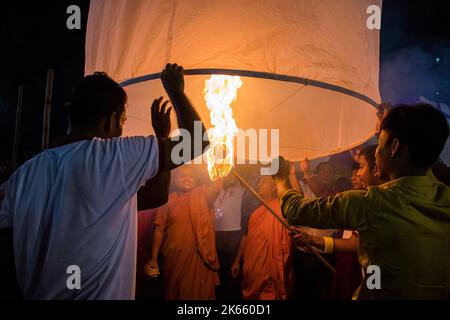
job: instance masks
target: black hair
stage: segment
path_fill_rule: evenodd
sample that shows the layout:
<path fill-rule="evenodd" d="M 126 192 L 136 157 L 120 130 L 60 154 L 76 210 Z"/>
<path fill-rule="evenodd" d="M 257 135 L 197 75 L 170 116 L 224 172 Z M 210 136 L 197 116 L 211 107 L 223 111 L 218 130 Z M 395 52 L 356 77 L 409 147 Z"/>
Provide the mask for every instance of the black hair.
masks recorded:
<path fill-rule="evenodd" d="M 366 160 L 369 165 L 369 169 L 372 170 L 375 166 L 376 162 L 375 161 L 375 154 L 377 147 L 377 145 L 372 145 L 362 148 L 359 154 L 360 156 L 364 156 Z"/>
<path fill-rule="evenodd" d="M 316 173 L 317 175 L 319 171 L 322 166 L 327 165 L 331 166 L 333 170 L 334 174 L 335 172 L 335 168 L 333 164 L 328 161 L 323 162 L 319 163 L 316 169 Z"/>
<path fill-rule="evenodd" d="M 71 124 L 81 128 L 90 129 L 96 129 L 102 118 L 108 119 L 114 112 L 119 116 L 124 112 L 127 99 L 127 95 L 123 88 L 105 73 L 97 72 L 92 75 L 87 76 L 78 84 L 73 93 L 69 109 L 69 119 Z"/>
<path fill-rule="evenodd" d="M 383 120 L 379 129 L 388 131 L 390 141 L 395 138 L 407 146 L 412 163 L 421 168 L 428 168 L 437 160 L 449 136 L 449 125 L 444 115 L 429 104 L 419 104 L 415 105 L 400 105 L 394 108 Z"/>

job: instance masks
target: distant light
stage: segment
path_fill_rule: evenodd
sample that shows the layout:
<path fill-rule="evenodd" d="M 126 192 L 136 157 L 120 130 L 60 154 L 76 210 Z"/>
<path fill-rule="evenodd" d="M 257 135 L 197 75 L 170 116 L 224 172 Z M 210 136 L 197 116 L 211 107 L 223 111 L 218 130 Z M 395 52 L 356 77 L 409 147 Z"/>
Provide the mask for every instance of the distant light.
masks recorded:
<path fill-rule="evenodd" d="M 438 91 L 435 93 L 438 97 L 440 95 L 440 91 Z"/>
<path fill-rule="evenodd" d="M 441 58 L 438 57 L 435 59 L 436 63 L 440 63 L 441 59 Z"/>

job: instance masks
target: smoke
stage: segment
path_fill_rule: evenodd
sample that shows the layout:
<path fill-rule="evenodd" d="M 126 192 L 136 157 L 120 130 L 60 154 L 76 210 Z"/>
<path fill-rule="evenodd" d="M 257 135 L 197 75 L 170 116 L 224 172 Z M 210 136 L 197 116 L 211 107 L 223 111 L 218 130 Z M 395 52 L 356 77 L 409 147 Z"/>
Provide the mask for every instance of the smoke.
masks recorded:
<path fill-rule="evenodd" d="M 385 58 L 381 65 L 380 76 L 380 88 L 383 101 L 390 102 L 393 104 L 406 103 L 415 103 L 419 101 L 429 103 L 444 113 L 450 123 L 450 63 L 449 59 L 450 55 L 450 48 L 442 47 L 433 47 L 430 51 L 426 51 L 418 47 L 404 48 L 389 55 Z M 441 158 L 450 166 L 450 141 L 449 140 L 441 156 Z"/>
<path fill-rule="evenodd" d="M 431 100 L 450 104 L 450 80 L 448 76 L 449 66 L 448 62 L 446 58 L 450 52 L 449 48 L 435 48 L 433 52 L 439 52 L 439 54 L 434 54 L 417 47 L 405 48 L 387 56 L 381 64 L 380 79 L 380 87 L 383 100 L 388 101 L 394 104 L 403 103 L 416 103 L 421 96 Z"/>

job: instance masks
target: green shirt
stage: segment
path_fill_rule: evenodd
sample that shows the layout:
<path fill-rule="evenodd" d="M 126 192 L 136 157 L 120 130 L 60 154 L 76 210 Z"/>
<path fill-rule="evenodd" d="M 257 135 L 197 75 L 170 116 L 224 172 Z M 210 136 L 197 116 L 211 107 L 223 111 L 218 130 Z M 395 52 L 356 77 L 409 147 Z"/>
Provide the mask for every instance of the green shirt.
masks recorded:
<path fill-rule="evenodd" d="M 369 258 L 369 264 L 380 266 L 381 272 L 381 290 L 370 291 L 375 298 L 390 299 L 447 299 L 450 289 L 450 188 L 429 176 L 412 176 L 398 179 L 377 187 L 371 187 L 363 191 L 350 191 L 339 194 L 333 197 L 307 200 L 294 190 L 288 191 L 281 199 L 283 213 L 291 225 L 303 225 L 326 229 L 330 228 L 355 230 L 359 232 L 360 241 Z"/>

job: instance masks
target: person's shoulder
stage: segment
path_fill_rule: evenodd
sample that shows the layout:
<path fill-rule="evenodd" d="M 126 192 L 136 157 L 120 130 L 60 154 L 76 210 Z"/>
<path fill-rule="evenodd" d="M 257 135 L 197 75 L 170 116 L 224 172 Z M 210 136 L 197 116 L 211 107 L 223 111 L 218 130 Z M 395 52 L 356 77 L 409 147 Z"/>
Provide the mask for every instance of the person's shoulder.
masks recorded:
<path fill-rule="evenodd" d="M 254 217 L 267 214 L 267 210 L 265 206 L 264 205 L 260 204 L 252 211 L 250 215 L 252 218 L 252 216 Z"/>
<path fill-rule="evenodd" d="M 57 157 L 49 151 L 43 151 L 32 158 L 28 160 L 14 171 L 5 184 L 7 183 L 11 186 L 15 185 L 21 181 L 28 179 L 35 180 L 36 176 L 40 174 L 46 175 L 49 171 L 55 168 L 57 161 Z"/>
<path fill-rule="evenodd" d="M 121 153 L 124 156 L 134 157 L 137 151 L 141 152 L 146 148 L 154 146 L 152 145 L 157 145 L 155 137 L 151 136 L 146 137 L 142 136 L 134 136 L 132 137 L 102 138 L 95 138 L 81 143 L 66 150 L 61 149 L 58 153 L 61 154 L 66 153 L 77 154 L 83 158 L 88 157 L 92 157 L 102 159 L 107 155 L 114 156 Z"/>
<path fill-rule="evenodd" d="M 356 190 L 349 190 L 339 193 L 337 193 L 337 196 L 340 196 L 348 198 L 358 198 L 367 197 L 370 193 L 371 190 L 369 189 L 360 189 Z"/>
<path fill-rule="evenodd" d="M 156 141 L 156 137 L 154 136 L 127 136 L 125 137 L 103 138 L 101 138 L 97 137 L 85 142 L 86 142 L 86 146 L 102 146 L 119 145 L 134 144 L 139 143 L 152 142 Z"/>
<path fill-rule="evenodd" d="M 107 142 L 116 143 L 131 143 L 148 142 L 152 142 L 157 140 L 158 139 L 154 136 L 152 135 L 150 136 L 131 136 L 119 137 L 108 139 L 106 139 Z"/>
<path fill-rule="evenodd" d="M 377 186 L 371 186 L 367 188 L 368 197 L 375 199 L 379 201 L 389 201 L 389 199 L 393 199 L 397 197 L 398 197 L 399 193 L 401 194 L 402 193 L 397 184 L 396 183 L 391 181 Z"/>
<path fill-rule="evenodd" d="M 154 148 L 158 145 L 156 136 L 131 136 L 129 137 L 119 137 L 115 138 L 98 140 L 97 143 L 102 144 L 106 150 L 113 149 L 117 151 L 130 152 L 132 156 L 134 151 L 138 151 L 142 153 L 143 149 L 150 148 L 150 149 Z"/>
<path fill-rule="evenodd" d="M 339 193 L 336 196 L 348 201 L 356 201 L 369 203 L 377 200 L 379 197 L 378 192 L 380 191 L 375 187 L 369 187 L 365 189 L 354 190 L 350 190 Z"/>
<path fill-rule="evenodd" d="M 268 201 L 268 204 L 273 208 L 279 208 L 281 206 L 280 201 L 277 196 L 276 198 L 274 198 Z"/>
<path fill-rule="evenodd" d="M 42 168 L 43 165 L 48 164 L 52 164 L 57 158 L 57 156 L 50 150 L 46 150 L 36 155 L 32 158 L 28 160 L 23 164 L 14 172 L 12 176 L 16 175 L 20 175 L 27 171 L 32 170 L 38 167 Z"/>
<path fill-rule="evenodd" d="M 180 195 L 176 192 L 171 192 L 170 194 L 169 192 L 168 203 L 174 202 L 172 201 L 177 201 L 180 197 Z"/>
<path fill-rule="evenodd" d="M 243 194 L 244 194 L 244 193 L 247 189 L 242 185 L 240 183 L 236 183 L 233 187 L 238 193 Z"/>
<path fill-rule="evenodd" d="M 440 181 L 434 181 L 433 184 L 433 188 L 435 188 L 435 194 L 438 195 L 439 201 L 447 206 L 450 206 L 450 186 Z"/>

